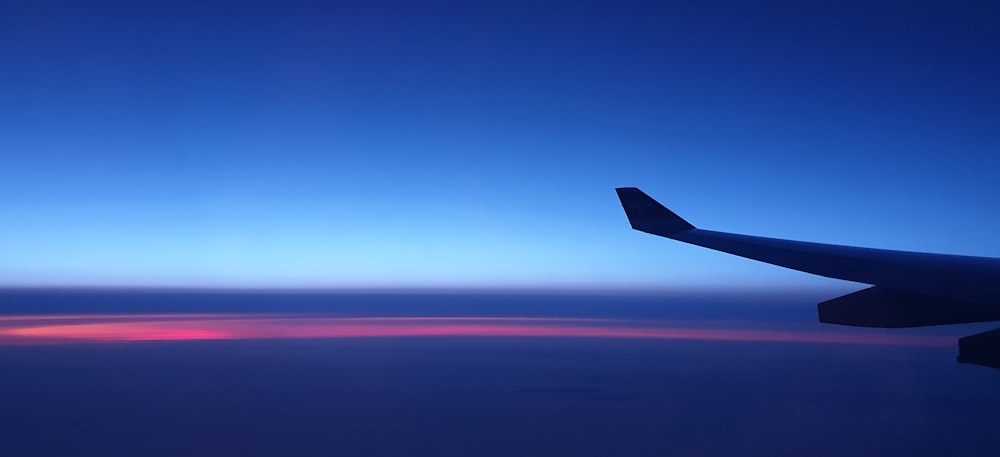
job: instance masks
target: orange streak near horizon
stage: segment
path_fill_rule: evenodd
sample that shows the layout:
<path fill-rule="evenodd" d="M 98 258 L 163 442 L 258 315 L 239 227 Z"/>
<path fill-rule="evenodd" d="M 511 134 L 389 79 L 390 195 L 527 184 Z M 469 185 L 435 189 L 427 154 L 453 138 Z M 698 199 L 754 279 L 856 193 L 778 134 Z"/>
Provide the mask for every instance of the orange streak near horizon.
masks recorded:
<path fill-rule="evenodd" d="M 897 335 L 762 329 L 714 328 L 703 324 L 699 327 L 674 322 L 610 319 L 507 317 L 366 317 L 342 318 L 298 315 L 236 314 L 84 315 L 0 317 L 0 344 L 5 345 L 85 342 L 170 341 L 275 339 L 334 338 L 447 337 L 517 337 L 633 339 L 844 344 L 943 347 L 955 344 L 952 339 L 930 336 Z"/>

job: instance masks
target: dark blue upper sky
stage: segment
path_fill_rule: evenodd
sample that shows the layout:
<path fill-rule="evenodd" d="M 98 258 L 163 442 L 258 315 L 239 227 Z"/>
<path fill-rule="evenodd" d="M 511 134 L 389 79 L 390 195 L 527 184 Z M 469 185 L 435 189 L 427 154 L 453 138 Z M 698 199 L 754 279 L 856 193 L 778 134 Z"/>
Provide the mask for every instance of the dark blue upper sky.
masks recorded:
<path fill-rule="evenodd" d="M 762 235 L 902 249 L 999 256 L 996 173 L 1000 162 L 1000 9 L 990 2 L 675 2 L 249 2 L 38 1 L 5 2 L 0 11 L 0 281 L 4 285 L 378 286 L 669 287 L 825 285 L 831 282 L 631 232 L 614 195 L 614 186 L 639 186 L 699 226 Z"/>

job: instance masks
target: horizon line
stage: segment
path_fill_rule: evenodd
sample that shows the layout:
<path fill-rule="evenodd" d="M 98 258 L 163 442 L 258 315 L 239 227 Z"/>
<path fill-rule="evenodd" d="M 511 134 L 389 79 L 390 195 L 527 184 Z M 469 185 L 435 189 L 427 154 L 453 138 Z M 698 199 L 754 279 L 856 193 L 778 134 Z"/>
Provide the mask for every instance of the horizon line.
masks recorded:
<path fill-rule="evenodd" d="M 850 289 L 839 287 L 796 286 L 786 285 L 749 286 L 745 285 L 733 286 L 645 287 L 613 286 L 577 286 L 555 285 L 547 287 L 537 286 L 395 286 L 345 287 L 332 286 L 320 287 L 270 286 L 197 286 L 173 285 L 115 285 L 111 284 L 89 285 L 38 285 L 0 284 L 0 293 L 9 292 L 105 292 L 212 293 L 265 293 L 338 294 L 382 294 L 386 295 L 425 294 L 459 295 L 463 294 L 558 295 L 601 294 L 650 295 L 719 295 L 776 293 L 835 293 Z M 859 283 L 859 289 L 867 286 Z"/>

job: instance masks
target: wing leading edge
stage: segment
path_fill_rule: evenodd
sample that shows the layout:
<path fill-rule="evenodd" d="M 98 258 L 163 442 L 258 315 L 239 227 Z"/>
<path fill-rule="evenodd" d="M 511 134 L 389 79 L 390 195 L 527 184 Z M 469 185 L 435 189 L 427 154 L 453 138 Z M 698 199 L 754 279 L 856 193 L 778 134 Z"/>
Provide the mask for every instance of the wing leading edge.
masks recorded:
<path fill-rule="evenodd" d="M 822 276 L 868 284 L 872 287 L 818 304 L 820 322 L 863 327 L 905 327 L 995 321 L 1000 319 L 1000 259 L 866 248 L 807 242 L 743 235 L 699 229 L 635 187 L 615 189 L 632 227 L 636 230 L 779 266 Z M 963 353 L 959 361 L 972 361 Z"/>

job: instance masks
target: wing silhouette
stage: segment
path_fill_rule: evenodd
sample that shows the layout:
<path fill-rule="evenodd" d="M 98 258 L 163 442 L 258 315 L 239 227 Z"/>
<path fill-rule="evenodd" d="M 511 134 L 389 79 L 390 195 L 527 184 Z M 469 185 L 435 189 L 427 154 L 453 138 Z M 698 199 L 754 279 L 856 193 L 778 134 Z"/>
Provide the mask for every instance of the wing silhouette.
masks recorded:
<path fill-rule="evenodd" d="M 827 277 L 869 284 L 869 288 L 820 303 L 818 307 L 820 322 L 867 327 L 908 327 L 994 321 L 1000 320 L 1000 259 L 867 248 L 759 237 L 699 229 L 635 187 L 615 189 L 632 227 L 636 230 L 791 269 Z M 1000 367 L 1000 362 L 982 363 L 970 359 L 970 354 L 1000 354 L 1000 334 L 988 332 L 961 339 L 963 344 L 978 344 L 974 350 L 967 350 L 961 345 L 960 361 Z"/>

